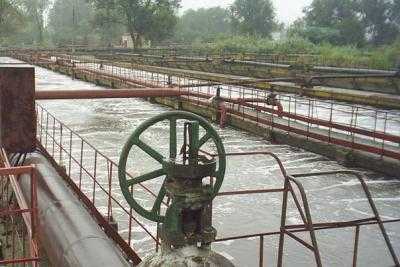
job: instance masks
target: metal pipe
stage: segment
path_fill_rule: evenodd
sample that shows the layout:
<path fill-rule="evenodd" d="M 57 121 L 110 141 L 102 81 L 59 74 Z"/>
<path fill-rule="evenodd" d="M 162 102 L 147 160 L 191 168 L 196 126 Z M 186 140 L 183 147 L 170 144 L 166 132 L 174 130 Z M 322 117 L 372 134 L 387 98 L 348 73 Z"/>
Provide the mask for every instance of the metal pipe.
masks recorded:
<path fill-rule="evenodd" d="M 117 89 L 109 90 L 111 89 L 88 90 L 46 90 L 36 91 L 35 96 L 36 100 L 43 100 L 66 99 L 85 99 L 108 98 L 134 98 L 157 97 L 175 97 L 185 95 L 185 92 L 181 92 L 175 89 L 164 89 L 150 88 L 148 89 Z"/>
<path fill-rule="evenodd" d="M 224 60 L 225 63 L 236 63 L 255 66 L 271 67 L 276 68 L 280 68 L 289 69 L 290 67 L 290 65 L 286 64 L 281 64 L 262 62 L 252 61 L 240 60 L 236 60 L 233 59 L 229 60 Z"/>
<path fill-rule="evenodd" d="M 314 69 L 312 70 L 319 72 L 328 72 L 345 73 L 350 74 L 348 73 L 357 74 L 376 74 L 393 75 L 393 77 L 396 73 L 396 71 L 391 71 L 372 69 L 368 69 L 352 68 L 348 68 L 330 67 L 320 66 L 316 66 L 312 68 Z"/>
<path fill-rule="evenodd" d="M 35 164 L 37 169 L 38 189 L 38 220 L 40 241 L 52 266 L 83 266 L 87 267 L 110 266 L 130 266 L 116 246 L 105 234 L 88 212 L 79 201 L 77 197 L 66 185 L 63 180 L 47 160 L 46 158 L 38 154 L 34 153 L 27 156 L 25 164 Z M 22 175 L 20 179 L 20 183 L 22 191 L 29 203 L 30 201 L 30 175 Z"/>

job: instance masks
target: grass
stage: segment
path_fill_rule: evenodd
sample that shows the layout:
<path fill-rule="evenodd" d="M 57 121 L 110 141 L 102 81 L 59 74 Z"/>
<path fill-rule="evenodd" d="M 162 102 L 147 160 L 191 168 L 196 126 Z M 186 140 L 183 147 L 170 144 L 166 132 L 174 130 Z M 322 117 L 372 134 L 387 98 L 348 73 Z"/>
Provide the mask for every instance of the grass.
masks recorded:
<path fill-rule="evenodd" d="M 231 36 L 229 37 L 222 37 L 211 43 L 194 43 L 191 48 L 199 54 L 228 54 L 232 53 L 243 54 L 251 53 L 260 54 L 275 54 L 282 55 L 283 57 L 296 54 L 299 61 L 307 62 L 314 65 L 324 65 L 342 67 L 375 68 L 378 69 L 394 69 L 400 57 L 400 40 L 391 45 L 379 47 L 367 47 L 362 49 L 351 46 L 334 46 L 330 44 L 322 44 L 316 45 L 307 40 L 299 37 L 291 38 L 275 41 L 268 39 L 240 36 Z M 314 55 L 311 57 L 306 55 Z"/>

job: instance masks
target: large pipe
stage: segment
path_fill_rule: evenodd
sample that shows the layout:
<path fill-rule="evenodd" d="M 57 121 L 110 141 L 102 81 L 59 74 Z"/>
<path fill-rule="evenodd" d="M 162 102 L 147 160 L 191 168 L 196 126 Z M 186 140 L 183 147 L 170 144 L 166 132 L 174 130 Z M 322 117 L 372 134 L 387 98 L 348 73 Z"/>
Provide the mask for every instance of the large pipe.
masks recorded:
<path fill-rule="evenodd" d="M 315 66 L 314 65 L 313 70 L 317 72 L 327 72 L 338 73 L 365 74 L 379 74 L 383 75 L 394 76 L 396 73 L 396 71 L 384 70 L 372 69 L 350 68 L 333 67 L 323 66 Z M 234 60 L 225 60 L 226 63 L 237 63 L 249 65 L 268 67 L 281 68 L 288 69 L 292 66 L 288 64 L 282 64 L 263 62 L 254 61 Z"/>
<path fill-rule="evenodd" d="M 290 65 L 286 64 L 282 64 L 263 62 L 253 61 L 229 59 L 224 60 L 225 63 L 236 63 L 255 66 L 271 67 L 276 68 L 280 68 L 289 69 L 290 67 Z"/>
<path fill-rule="evenodd" d="M 352 68 L 348 68 L 330 67 L 320 66 L 317 66 L 313 67 L 313 70 L 319 72 L 326 72 L 343 73 L 362 74 L 378 74 L 394 76 L 396 75 L 396 71 L 383 70 L 373 69 L 368 69 Z"/>
<path fill-rule="evenodd" d="M 40 241 L 52 266 L 83 267 L 116 266 L 114 267 L 126 266 L 130 266 L 116 246 L 105 234 L 70 189 L 44 156 L 34 153 L 27 156 L 25 164 L 34 164 L 37 169 L 38 193 L 38 213 L 39 235 Z M 30 175 L 22 175 L 19 180 L 23 194 L 29 203 L 30 201 Z"/>
<path fill-rule="evenodd" d="M 82 90 L 44 90 L 36 91 L 35 96 L 36 100 L 43 100 L 66 99 L 85 99 L 108 98 L 134 98 L 157 97 L 173 97 L 180 96 L 186 93 L 175 89 L 165 89 L 149 88 L 147 89 L 118 89 Z"/>

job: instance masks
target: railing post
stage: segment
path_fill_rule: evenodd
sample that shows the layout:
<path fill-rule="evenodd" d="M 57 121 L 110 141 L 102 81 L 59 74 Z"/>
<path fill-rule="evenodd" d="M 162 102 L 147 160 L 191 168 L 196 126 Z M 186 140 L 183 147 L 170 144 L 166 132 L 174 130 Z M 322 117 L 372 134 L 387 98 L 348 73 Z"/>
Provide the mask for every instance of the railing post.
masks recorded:
<path fill-rule="evenodd" d="M 95 152 L 94 157 L 94 164 L 93 181 L 93 189 L 92 198 L 93 196 L 92 201 L 93 205 L 95 205 L 95 196 L 96 190 L 97 174 L 97 158 L 98 154 L 96 150 Z"/>
<path fill-rule="evenodd" d="M 384 125 L 383 133 L 386 134 L 387 126 L 387 122 L 388 114 L 389 113 L 385 112 Z M 381 154 L 381 159 L 382 159 L 385 153 L 385 141 L 386 140 L 382 139 Z"/>
<path fill-rule="evenodd" d="M 79 170 L 80 168 L 79 177 L 79 188 L 81 191 L 82 180 L 83 168 L 82 163 L 83 165 L 83 151 L 84 141 L 82 138 L 81 143 L 80 155 L 80 159 Z"/>
<path fill-rule="evenodd" d="M 329 124 L 330 122 L 328 133 L 328 137 L 330 143 L 331 141 L 331 137 L 332 127 L 333 111 L 333 102 L 331 102 L 330 109 L 330 115 Z"/>
<path fill-rule="evenodd" d="M 68 176 L 71 176 L 71 171 L 72 165 L 71 167 L 72 161 L 72 137 L 73 133 L 71 129 L 70 131 L 69 146 L 69 157 L 68 172 Z"/>
<path fill-rule="evenodd" d="M 59 159 L 60 165 L 63 161 L 63 126 L 64 125 L 60 124 L 60 140 L 59 155 Z"/>
<path fill-rule="evenodd" d="M 288 196 L 289 186 L 289 180 L 287 176 L 285 174 L 284 181 L 284 188 L 282 202 L 281 216 L 280 227 L 279 243 L 278 252 L 278 261 L 277 265 L 278 267 L 282 267 L 283 265 L 283 255 L 284 245 L 285 233 L 286 217 Z"/>
<path fill-rule="evenodd" d="M 359 236 L 360 230 L 360 226 L 356 226 L 355 231 L 354 247 L 353 254 L 353 265 L 351 266 L 356 267 L 357 265 L 358 252 Z"/>
<path fill-rule="evenodd" d="M 259 267 L 263 267 L 264 265 L 264 236 L 262 235 L 260 235 L 259 253 Z"/>

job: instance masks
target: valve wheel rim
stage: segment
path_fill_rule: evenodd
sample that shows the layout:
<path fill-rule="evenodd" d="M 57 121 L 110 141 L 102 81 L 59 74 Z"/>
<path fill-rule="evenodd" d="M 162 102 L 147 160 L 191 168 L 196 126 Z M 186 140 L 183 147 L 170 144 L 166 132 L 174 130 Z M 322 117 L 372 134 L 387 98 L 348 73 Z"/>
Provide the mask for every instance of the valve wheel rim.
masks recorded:
<path fill-rule="evenodd" d="M 200 125 L 206 132 L 204 136 L 199 139 L 199 150 L 207 141 L 212 140 L 217 148 L 218 160 L 218 169 L 215 173 L 215 182 L 212 186 L 212 190 L 211 199 L 215 198 L 222 185 L 225 173 L 226 163 L 225 150 L 221 139 L 211 124 L 203 118 L 195 114 L 182 111 L 171 111 L 156 116 L 145 121 L 135 129 L 124 146 L 120 156 L 118 172 L 120 186 L 124 197 L 130 206 L 140 215 L 149 220 L 156 222 L 163 222 L 165 217 L 159 214 L 162 202 L 166 194 L 165 184 L 166 178 L 165 178 L 151 210 L 146 209 L 139 204 L 133 196 L 132 187 L 137 184 L 164 176 L 166 173 L 162 167 L 162 165 L 167 159 L 150 146 L 140 140 L 140 136 L 149 128 L 157 123 L 168 120 L 170 125 L 169 148 L 169 158 L 174 159 L 177 155 L 177 144 L 176 129 L 178 120 L 198 121 Z M 135 145 L 156 161 L 161 165 L 161 168 L 151 172 L 127 180 L 126 166 L 130 151 Z"/>

